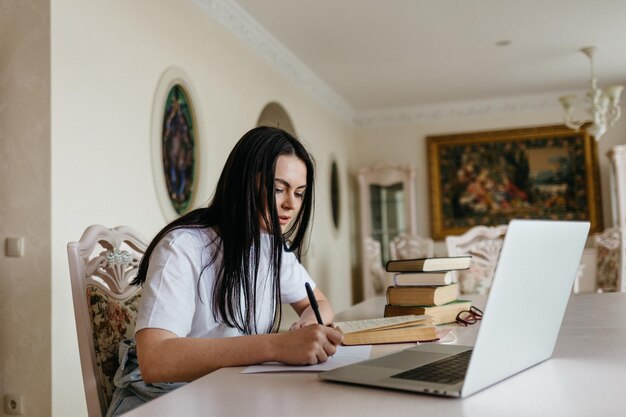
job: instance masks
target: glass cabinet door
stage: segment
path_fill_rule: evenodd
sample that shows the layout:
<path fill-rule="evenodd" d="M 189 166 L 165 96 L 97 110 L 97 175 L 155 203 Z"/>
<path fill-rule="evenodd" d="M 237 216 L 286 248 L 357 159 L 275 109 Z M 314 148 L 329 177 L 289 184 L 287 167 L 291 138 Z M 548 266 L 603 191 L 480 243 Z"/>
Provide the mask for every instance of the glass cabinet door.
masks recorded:
<path fill-rule="evenodd" d="M 391 163 L 380 163 L 360 170 L 358 176 L 360 195 L 361 241 L 362 298 L 356 297 L 354 301 L 359 301 L 381 293 L 381 288 L 386 288 L 386 274 L 383 267 L 390 258 L 389 242 L 402 233 L 417 234 L 415 199 L 415 171 L 413 167 L 406 165 L 399 165 Z M 372 252 L 372 247 L 379 247 L 379 250 Z"/>
<path fill-rule="evenodd" d="M 375 184 L 370 185 L 371 235 L 373 239 L 379 241 L 381 245 L 381 257 L 383 266 L 390 259 L 389 252 L 389 242 L 402 233 L 407 233 L 407 225 L 405 209 L 405 195 L 404 188 L 402 183 L 396 183 L 389 186 L 383 186 Z"/>

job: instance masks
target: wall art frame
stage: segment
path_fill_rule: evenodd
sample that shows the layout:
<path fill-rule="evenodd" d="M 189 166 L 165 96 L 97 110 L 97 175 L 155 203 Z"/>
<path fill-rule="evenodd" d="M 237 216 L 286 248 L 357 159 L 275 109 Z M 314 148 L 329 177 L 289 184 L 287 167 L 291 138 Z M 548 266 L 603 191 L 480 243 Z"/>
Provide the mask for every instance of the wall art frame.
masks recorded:
<path fill-rule="evenodd" d="M 333 155 L 330 159 L 329 187 L 330 195 L 330 209 L 333 229 L 336 233 L 340 230 L 341 222 L 342 198 L 341 193 L 340 176 L 337 158 Z"/>
<path fill-rule="evenodd" d="M 603 230 L 597 150 L 596 141 L 583 129 L 576 131 L 561 125 L 431 136 L 427 137 L 432 235 L 433 239 L 442 239 L 449 235 L 458 235 L 477 225 L 493 226 L 506 223 L 513 218 L 549 219 L 558 220 L 588 220 L 591 224 L 591 234 Z"/>
<path fill-rule="evenodd" d="M 193 208 L 197 199 L 198 183 L 201 177 L 201 146 L 200 135 L 202 131 L 198 117 L 198 103 L 187 75 L 180 67 L 169 67 L 162 75 L 158 83 L 153 103 L 150 140 L 151 141 L 153 176 L 159 204 L 166 220 L 171 221 Z"/>

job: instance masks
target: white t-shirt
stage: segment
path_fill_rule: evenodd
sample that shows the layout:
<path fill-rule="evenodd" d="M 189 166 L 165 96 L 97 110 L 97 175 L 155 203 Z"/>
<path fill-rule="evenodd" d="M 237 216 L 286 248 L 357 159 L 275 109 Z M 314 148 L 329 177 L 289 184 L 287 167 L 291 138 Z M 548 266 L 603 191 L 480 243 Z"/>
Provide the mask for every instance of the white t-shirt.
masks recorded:
<path fill-rule="evenodd" d="M 212 228 L 192 229 L 175 229 L 165 235 L 156 246 L 151 256 L 146 280 L 143 286 L 135 331 L 147 328 L 165 329 L 181 337 L 205 337 L 216 338 L 242 335 L 238 329 L 229 327 L 216 321 L 213 316 L 212 305 L 212 292 L 216 277 L 216 272 L 222 260 L 221 242 Z M 262 333 L 271 326 L 271 280 L 270 267 L 271 236 L 262 233 L 259 271 L 257 283 L 257 330 Z M 294 254 L 283 250 L 281 269 L 281 303 L 292 303 L 307 298 L 304 282 L 309 282 L 313 289 L 315 285 L 304 268 L 297 260 Z M 211 258 L 217 250 L 218 256 L 214 263 L 202 272 L 203 268 L 210 263 Z"/>

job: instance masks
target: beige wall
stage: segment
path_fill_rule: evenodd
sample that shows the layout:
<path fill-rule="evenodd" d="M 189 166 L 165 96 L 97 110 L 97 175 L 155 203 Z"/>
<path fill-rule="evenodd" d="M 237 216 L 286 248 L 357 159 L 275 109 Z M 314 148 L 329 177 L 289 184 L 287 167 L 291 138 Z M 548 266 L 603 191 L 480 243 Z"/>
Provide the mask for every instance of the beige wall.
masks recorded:
<path fill-rule="evenodd" d="M 49 2 L 45 0 L 7 0 L 0 3 L 0 397 L 7 393 L 18 393 L 24 396 L 27 416 L 50 416 L 51 369 L 50 354 L 50 178 L 50 45 Z M 25 241 L 25 257 L 5 257 L 5 241 L 6 237 L 23 237 Z M 0 415 L 4 415 L 4 407 L 0 407 Z"/>
<path fill-rule="evenodd" d="M 52 3 L 52 249 L 53 333 L 52 354 L 53 416 L 80 416 L 86 413 L 83 396 L 65 248 L 68 241 L 77 240 L 88 225 L 96 223 L 112 226 L 122 224 L 131 225 L 149 237 L 166 223 L 159 207 L 152 174 L 150 125 L 153 101 L 159 78 L 168 67 L 175 65 L 184 71 L 192 88 L 200 127 L 199 137 L 203 164 L 198 193 L 200 203 L 208 200 L 228 153 L 237 139 L 256 123 L 262 109 L 270 101 L 277 101 L 287 110 L 299 135 L 317 159 L 318 181 L 317 204 L 309 258 L 310 272 L 338 309 L 348 307 L 350 300 L 348 212 L 346 204 L 342 213 L 343 229 L 337 234 L 332 232 L 328 185 L 330 173 L 330 154 L 337 156 L 342 172 L 342 188 L 347 189 L 347 161 L 353 127 L 322 107 L 244 46 L 190 1 L 105 1 L 64 0 Z"/>

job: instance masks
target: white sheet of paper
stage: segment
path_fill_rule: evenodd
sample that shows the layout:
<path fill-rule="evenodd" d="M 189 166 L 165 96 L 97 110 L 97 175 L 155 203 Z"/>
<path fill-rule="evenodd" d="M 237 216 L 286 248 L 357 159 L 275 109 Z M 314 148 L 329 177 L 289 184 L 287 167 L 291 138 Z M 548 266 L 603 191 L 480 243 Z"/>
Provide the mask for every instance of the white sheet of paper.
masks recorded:
<path fill-rule="evenodd" d="M 283 372 L 296 372 L 300 371 L 309 372 L 313 372 L 326 371 L 368 359 L 370 355 L 372 346 L 370 345 L 360 345 L 358 346 L 339 346 L 335 354 L 325 362 L 317 365 L 298 366 L 294 366 L 273 362 L 250 366 L 244 369 L 241 373 Z"/>

